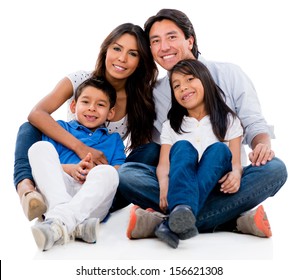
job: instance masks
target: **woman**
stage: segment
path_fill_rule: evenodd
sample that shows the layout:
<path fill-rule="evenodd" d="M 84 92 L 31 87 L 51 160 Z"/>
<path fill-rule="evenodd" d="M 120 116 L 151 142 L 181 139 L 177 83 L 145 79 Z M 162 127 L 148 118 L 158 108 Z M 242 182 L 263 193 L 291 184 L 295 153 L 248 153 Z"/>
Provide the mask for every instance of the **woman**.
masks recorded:
<path fill-rule="evenodd" d="M 140 26 L 129 23 L 125 23 L 115 28 L 107 37 L 102 44 L 94 72 L 80 71 L 69 75 L 61 80 L 51 92 L 46 96 L 33 108 L 28 117 L 29 122 L 22 125 L 19 130 L 16 143 L 14 173 L 14 182 L 25 214 L 29 220 L 39 217 L 47 210 L 42 197 L 35 189 L 28 158 L 28 149 L 37 141 L 41 140 L 41 132 L 72 150 L 82 159 L 90 152 L 95 164 L 106 164 L 107 160 L 102 152 L 86 146 L 58 125 L 50 115 L 68 100 L 72 98 L 77 87 L 90 76 L 96 78 L 103 76 L 112 84 L 116 91 L 117 95 L 114 118 L 106 124 L 110 132 L 118 132 L 124 140 L 129 138 L 127 146 L 127 152 L 151 141 L 153 124 L 155 117 L 154 103 L 152 95 L 152 89 L 156 81 L 158 71 L 151 54 L 148 39 Z M 157 159 L 145 158 L 146 163 Z M 136 160 L 131 153 L 131 160 Z"/>

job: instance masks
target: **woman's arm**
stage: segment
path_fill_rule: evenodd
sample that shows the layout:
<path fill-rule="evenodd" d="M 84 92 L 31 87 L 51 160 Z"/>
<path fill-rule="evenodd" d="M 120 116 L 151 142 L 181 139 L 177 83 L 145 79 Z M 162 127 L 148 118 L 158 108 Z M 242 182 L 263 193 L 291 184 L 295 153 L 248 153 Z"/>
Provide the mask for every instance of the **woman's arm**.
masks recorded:
<path fill-rule="evenodd" d="M 168 206 L 167 198 L 169 179 L 168 175 L 169 176 L 170 165 L 169 156 L 171 147 L 172 146 L 167 144 L 163 144 L 161 145 L 159 161 L 156 171 L 157 177 L 159 182 L 160 192 L 160 206 L 161 210 L 165 212 L 166 211 Z"/>
<path fill-rule="evenodd" d="M 87 146 L 61 127 L 53 118 L 51 114 L 64 104 L 67 100 L 73 96 L 73 88 L 70 80 L 65 76 L 50 93 L 37 103 L 31 111 L 28 117 L 29 122 L 39 129 L 44 134 L 72 150 L 82 159 L 90 152 L 92 153 L 93 159 L 96 164 L 106 164 L 107 161 L 103 153 Z"/>

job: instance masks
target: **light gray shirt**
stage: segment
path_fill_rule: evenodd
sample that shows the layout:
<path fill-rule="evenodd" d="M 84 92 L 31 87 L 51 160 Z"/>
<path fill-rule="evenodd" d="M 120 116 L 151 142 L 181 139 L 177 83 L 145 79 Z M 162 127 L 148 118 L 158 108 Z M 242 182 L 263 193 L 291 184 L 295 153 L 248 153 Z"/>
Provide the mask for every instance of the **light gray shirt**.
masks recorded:
<path fill-rule="evenodd" d="M 244 128 L 244 135 L 243 144 L 248 144 L 251 148 L 251 142 L 255 136 L 261 133 L 268 133 L 272 139 L 274 136 L 273 127 L 268 125 L 262 114 L 259 100 L 253 84 L 246 74 L 242 71 L 240 67 L 234 64 L 209 61 L 207 61 L 200 56 L 198 60 L 205 64 L 211 73 L 213 78 L 218 86 L 222 89 L 226 97 L 226 103 L 237 115 L 241 121 Z M 157 118 L 154 124 L 155 129 L 154 134 L 154 141 L 160 143 L 159 137 L 161 132 L 163 122 L 167 119 L 167 114 L 171 105 L 171 92 L 168 75 L 159 80 L 157 83 L 153 93 L 155 100 L 155 105 L 157 114 Z"/>

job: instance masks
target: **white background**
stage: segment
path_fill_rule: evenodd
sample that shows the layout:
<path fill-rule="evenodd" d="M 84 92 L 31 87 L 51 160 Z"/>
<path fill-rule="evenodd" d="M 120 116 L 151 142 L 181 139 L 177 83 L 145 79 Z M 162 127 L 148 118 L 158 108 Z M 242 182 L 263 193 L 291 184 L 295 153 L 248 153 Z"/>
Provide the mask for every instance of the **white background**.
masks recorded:
<path fill-rule="evenodd" d="M 284 254 L 291 253 L 297 256 L 296 227 L 297 211 L 293 212 L 297 189 L 291 176 L 294 165 L 294 156 L 298 153 L 294 143 L 296 134 L 296 122 L 297 70 L 298 57 L 297 28 L 298 24 L 297 11 L 294 0 L 245 0 L 241 1 L 237 0 L 161 0 L 157 1 L 117 0 L 104 1 L 98 0 L 53 0 L 49 1 L 33 0 L 0 1 L 0 87 L 2 104 L 0 113 L 2 130 L 0 140 L 1 173 L 0 194 L 1 219 L 0 232 L 0 255 L 4 272 L 8 279 L 18 279 L 15 277 L 26 277 L 37 280 L 42 275 L 46 278 L 56 274 L 57 278 L 73 279 L 68 270 L 59 269 L 73 264 L 66 262 L 33 262 L 25 252 L 32 250 L 33 243 L 22 242 L 23 236 L 27 236 L 29 229 L 28 223 L 24 217 L 14 190 L 12 177 L 13 173 L 14 145 L 18 128 L 26 119 L 28 114 L 35 103 L 52 90 L 59 80 L 69 73 L 78 70 L 93 70 L 101 43 L 112 29 L 125 22 L 131 22 L 143 26 L 146 19 L 162 8 L 176 8 L 186 13 L 193 23 L 197 34 L 199 50 L 206 59 L 231 62 L 239 64 L 252 80 L 259 95 L 265 117 L 270 124 L 274 124 L 277 139 L 273 141 L 273 148 L 278 156 L 284 160 L 288 167 L 289 179 L 281 194 L 271 201 L 276 205 L 272 212 L 285 230 L 284 238 L 289 242 L 281 249 Z M 255 272 L 255 278 L 262 273 L 267 277 L 274 276 L 293 275 L 293 259 L 289 258 L 256 265 L 262 272 Z M 229 279 L 245 279 L 244 267 L 251 267 L 250 263 L 241 263 L 234 262 L 225 265 L 235 269 L 235 273 L 229 274 Z M 66 118 L 66 106 L 53 115 L 57 119 Z M 293 215 L 292 224 L 283 222 L 284 216 Z M 52 274 L 46 273 L 49 266 Z"/>

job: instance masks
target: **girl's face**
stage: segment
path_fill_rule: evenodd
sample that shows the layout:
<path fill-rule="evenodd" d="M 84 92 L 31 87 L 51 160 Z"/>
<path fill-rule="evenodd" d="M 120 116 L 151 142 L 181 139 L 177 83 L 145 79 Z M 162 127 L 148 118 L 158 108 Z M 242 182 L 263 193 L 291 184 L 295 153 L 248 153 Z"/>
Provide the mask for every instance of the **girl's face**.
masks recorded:
<path fill-rule="evenodd" d="M 96 129 L 105 123 L 105 121 L 111 119 L 114 115 L 114 108 L 110 108 L 110 102 L 108 97 L 103 91 L 98 89 L 91 86 L 87 86 L 82 92 L 77 101 L 77 102 L 73 100 L 70 106 L 72 113 L 74 113 L 78 122 L 91 130 L 95 130 Z"/>
<path fill-rule="evenodd" d="M 171 83 L 174 93 L 176 99 L 179 104 L 188 110 L 190 116 L 196 116 L 197 114 L 205 111 L 204 98 L 204 89 L 200 79 L 197 78 L 190 74 L 188 75 L 182 74 L 175 71 L 172 75 Z"/>
<path fill-rule="evenodd" d="M 140 56 L 138 50 L 137 41 L 135 36 L 129 34 L 125 34 L 120 37 L 112 44 L 108 47 L 107 51 L 105 65 L 106 63 L 106 75 L 108 80 L 118 79 L 120 80 L 127 79 L 131 75 L 132 75 L 138 66 L 140 60 Z"/>

